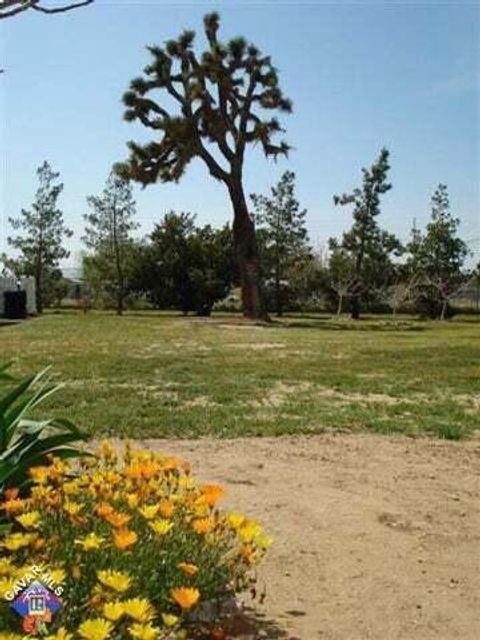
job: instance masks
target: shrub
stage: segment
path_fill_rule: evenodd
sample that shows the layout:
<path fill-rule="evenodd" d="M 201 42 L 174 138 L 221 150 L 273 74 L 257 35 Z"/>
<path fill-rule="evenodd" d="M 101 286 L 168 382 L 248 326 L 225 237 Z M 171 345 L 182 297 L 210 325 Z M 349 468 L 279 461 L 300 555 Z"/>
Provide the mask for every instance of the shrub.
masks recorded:
<path fill-rule="evenodd" d="M 63 605 L 49 628 L 50 638 L 58 640 L 79 639 L 83 640 L 181 638 L 187 629 L 198 629 L 198 622 L 202 609 L 215 610 L 211 603 L 224 601 L 236 592 L 252 587 L 253 569 L 271 542 L 258 524 L 237 513 L 223 513 L 217 507 L 224 494 L 222 487 L 214 484 L 197 485 L 192 478 L 188 464 L 175 458 L 147 452 L 132 452 L 127 445 L 120 461 L 109 443 L 103 443 L 100 458 L 80 460 L 74 474 L 71 465 L 56 458 L 48 465 L 31 469 L 30 474 L 34 482 L 29 499 L 19 499 L 15 490 L 10 490 L 0 508 L 8 514 L 12 527 L 10 532 L 0 534 L 0 545 L 9 555 L 0 562 L 0 597 L 4 597 L 12 589 L 14 580 L 26 574 L 30 566 L 41 566 L 55 582 L 52 588 L 61 588 Z M 18 617 L 3 599 L 0 605 L 0 640 L 17 638 L 13 633 L 20 628 Z"/>

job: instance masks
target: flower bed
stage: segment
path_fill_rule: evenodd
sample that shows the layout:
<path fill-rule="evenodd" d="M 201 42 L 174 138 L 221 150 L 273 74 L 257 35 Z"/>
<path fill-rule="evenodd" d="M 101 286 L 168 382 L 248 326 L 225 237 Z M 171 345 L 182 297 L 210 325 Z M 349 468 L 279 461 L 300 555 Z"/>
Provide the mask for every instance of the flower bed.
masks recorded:
<path fill-rule="evenodd" d="M 271 542 L 258 524 L 237 513 L 224 513 L 217 508 L 225 492 L 218 484 L 200 485 L 193 480 L 188 463 L 175 458 L 143 451 L 133 452 L 126 446 L 120 461 L 110 444 L 104 442 L 99 458 L 83 458 L 72 465 L 55 458 L 46 466 L 32 468 L 29 473 L 34 483 L 27 498 L 21 498 L 17 489 L 7 490 L 0 508 L 7 516 L 10 527 L 0 533 L 0 640 L 22 638 L 22 620 L 11 608 L 11 600 L 29 583 L 38 578 L 61 599 L 61 609 L 52 617 L 48 610 L 43 617 L 28 615 L 23 619 L 23 631 L 33 635 L 42 633 L 55 640 L 80 640 L 182 638 L 198 631 L 199 614 L 209 602 L 224 601 L 236 593 L 251 587 L 254 580 L 254 568 Z"/>

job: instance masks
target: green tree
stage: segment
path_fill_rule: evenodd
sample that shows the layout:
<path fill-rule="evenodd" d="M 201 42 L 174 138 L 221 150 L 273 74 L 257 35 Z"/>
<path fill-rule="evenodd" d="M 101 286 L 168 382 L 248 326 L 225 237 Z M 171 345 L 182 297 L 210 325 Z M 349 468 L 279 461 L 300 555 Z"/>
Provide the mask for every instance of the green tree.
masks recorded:
<path fill-rule="evenodd" d="M 92 211 L 84 216 L 87 223 L 83 240 L 87 247 L 93 251 L 93 255 L 86 257 L 87 274 L 96 271 L 101 277 L 107 290 L 111 291 L 116 300 L 117 315 L 123 314 L 125 300 L 127 293 L 127 279 L 133 240 L 131 234 L 139 225 L 133 220 L 136 213 L 136 207 L 129 182 L 112 173 L 108 177 L 104 190 L 100 196 L 88 196 L 87 202 Z"/>
<path fill-rule="evenodd" d="M 389 151 L 383 147 L 377 159 L 370 169 L 362 168 L 363 177 L 362 186 L 355 188 L 352 192 L 334 196 L 335 205 L 353 205 L 352 213 L 354 221 L 352 227 L 344 233 L 341 242 L 337 245 L 348 252 L 353 260 L 353 276 L 351 302 L 351 317 L 357 320 L 360 316 L 361 302 L 368 294 L 376 277 L 384 271 L 386 265 L 390 266 L 390 255 L 401 252 L 401 246 L 398 240 L 391 234 L 380 229 L 376 218 L 381 213 L 380 204 L 380 196 L 391 189 L 392 185 L 386 181 L 389 168 Z"/>
<path fill-rule="evenodd" d="M 26 11 L 34 11 L 46 14 L 52 14 L 63 13 L 74 9 L 92 4 L 95 0 L 80 0 L 76 2 L 67 3 L 62 5 L 52 6 L 46 5 L 40 0 L 0 0 L 0 19 L 3 19 L 15 16 Z"/>
<path fill-rule="evenodd" d="M 35 200 L 30 210 L 21 209 L 20 218 L 8 218 L 12 228 L 20 231 L 19 235 L 12 237 L 8 237 L 8 244 L 21 253 L 12 266 L 17 276 L 34 276 L 36 283 L 36 304 L 38 313 L 42 313 L 46 299 L 52 295 L 48 291 L 61 276 L 59 261 L 69 256 L 69 252 L 64 245 L 65 239 L 72 236 L 73 232 L 64 225 L 63 212 L 57 206 L 58 198 L 63 189 L 63 184 L 57 181 L 60 174 L 54 171 L 46 160 L 37 170 L 39 186 L 36 192 Z"/>
<path fill-rule="evenodd" d="M 309 253 L 308 238 L 305 219 L 307 214 L 306 209 L 301 209 L 299 202 L 295 195 L 295 174 L 291 171 L 286 171 L 282 176 L 276 186 L 272 188 L 270 197 L 256 194 L 251 195 L 254 211 L 254 218 L 257 229 L 264 277 L 272 282 L 274 307 L 278 316 L 282 315 L 286 302 L 285 298 L 291 285 L 291 275 L 296 262 Z"/>
<path fill-rule="evenodd" d="M 408 255 L 407 264 L 410 273 L 417 274 L 419 283 L 417 287 L 417 308 L 431 316 L 445 319 L 450 300 L 466 282 L 467 277 L 463 270 L 465 260 L 468 255 L 468 249 L 466 244 L 458 235 L 460 220 L 452 215 L 448 193 L 446 184 L 439 184 L 431 199 L 431 217 L 424 234 L 415 228 L 412 231 L 411 239 L 407 246 Z"/>
<path fill-rule="evenodd" d="M 164 182 L 179 181 L 192 158 L 201 158 L 210 174 L 226 186 L 233 209 L 233 235 L 241 282 L 244 315 L 254 318 L 264 315 L 260 286 L 260 264 L 253 220 L 250 216 L 244 191 L 243 176 L 247 145 L 260 145 L 267 158 L 287 154 L 289 147 L 285 142 L 273 143 L 274 136 L 281 131 L 280 122 L 268 112 L 275 111 L 291 112 L 291 102 L 283 96 L 276 71 L 269 56 L 263 55 L 258 48 L 239 36 L 225 44 L 218 40 L 219 16 L 214 13 L 204 16 L 204 29 L 209 46 L 199 57 L 193 50 L 195 33 L 187 30 L 175 40 L 167 41 L 165 48 L 147 47 L 154 60 L 145 69 L 145 76 L 134 80 L 124 97 L 126 121 L 138 121 L 158 134 L 159 139 L 143 145 L 130 142 L 130 159 L 117 167 L 119 173 L 147 185 L 159 180 Z M 166 101 L 160 105 L 151 93 L 161 90 L 166 94 Z"/>
<path fill-rule="evenodd" d="M 234 279 L 234 259 L 232 233 L 228 225 L 215 231 L 209 224 L 203 227 L 195 226 L 195 216 L 190 213 L 167 212 L 161 223 L 157 224 L 147 242 L 143 244 L 136 260 L 132 285 L 137 292 L 146 294 L 158 308 L 178 308 L 185 314 L 193 310 L 199 315 L 209 315 L 213 304 L 227 295 Z"/>

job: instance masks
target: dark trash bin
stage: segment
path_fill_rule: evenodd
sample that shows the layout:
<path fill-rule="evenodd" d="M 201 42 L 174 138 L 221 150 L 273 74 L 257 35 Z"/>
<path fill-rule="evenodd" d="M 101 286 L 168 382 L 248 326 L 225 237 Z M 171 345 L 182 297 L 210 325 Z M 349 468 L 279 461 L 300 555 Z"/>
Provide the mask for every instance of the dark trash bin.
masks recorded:
<path fill-rule="evenodd" d="M 8 319 L 21 319 L 26 318 L 26 291 L 6 291 L 4 294 L 4 317 Z"/>

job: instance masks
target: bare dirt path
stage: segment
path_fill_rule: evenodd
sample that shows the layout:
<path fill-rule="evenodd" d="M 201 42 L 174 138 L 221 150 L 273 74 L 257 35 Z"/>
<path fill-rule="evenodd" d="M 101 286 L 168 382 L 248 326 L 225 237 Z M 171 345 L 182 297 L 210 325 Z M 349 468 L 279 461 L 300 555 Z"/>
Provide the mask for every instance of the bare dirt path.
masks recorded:
<path fill-rule="evenodd" d="M 145 440 L 143 444 L 189 458 L 199 478 L 221 481 L 228 490 L 228 504 L 259 519 L 276 540 L 260 572 L 268 587 L 267 602 L 257 609 L 264 637 L 333 640 L 479 640 L 480 632 L 480 439 L 459 443 L 434 440 L 365 435 L 324 436 L 253 439 L 180 441 Z"/>

